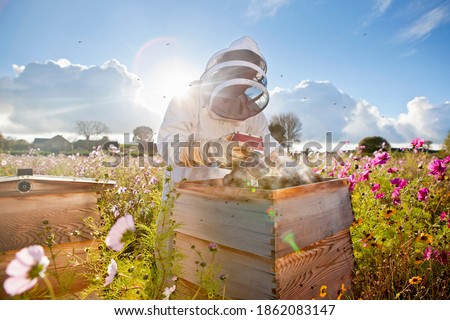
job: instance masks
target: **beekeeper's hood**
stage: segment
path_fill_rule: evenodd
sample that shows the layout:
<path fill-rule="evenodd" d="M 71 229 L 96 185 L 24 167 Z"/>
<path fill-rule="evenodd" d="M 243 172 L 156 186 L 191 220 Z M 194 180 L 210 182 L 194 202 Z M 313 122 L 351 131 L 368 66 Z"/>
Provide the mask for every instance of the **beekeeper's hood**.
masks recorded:
<path fill-rule="evenodd" d="M 231 43 L 229 47 L 218 52 L 211 57 L 207 64 L 205 71 L 201 77 L 202 89 L 202 96 L 208 108 L 210 116 L 216 119 L 237 120 L 244 120 L 253 116 L 259 113 L 267 106 L 269 99 L 266 74 L 267 68 L 266 62 L 256 42 L 251 38 L 247 36 L 239 39 Z"/>

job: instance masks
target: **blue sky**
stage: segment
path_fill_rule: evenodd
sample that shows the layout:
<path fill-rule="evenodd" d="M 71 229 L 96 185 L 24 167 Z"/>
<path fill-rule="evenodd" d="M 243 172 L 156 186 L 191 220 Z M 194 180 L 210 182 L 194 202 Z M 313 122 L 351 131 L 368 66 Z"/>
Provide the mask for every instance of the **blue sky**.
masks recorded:
<path fill-rule="evenodd" d="M 209 57 L 241 36 L 249 35 L 257 41 L 268 63 L 268 85 L 272 99 L 265 111 L 267 117 L 282 112 L 295 111 L 303 121 L 303 140 L 324 140 L 326 131 L 332 131 L 336 139 L 343 139 L 355 143 L 367 135 L 382 135 L 395 144 L 407 142 L 418 136 L 441 144 L 450 127 L 450 1 L 424 0 L 322 0 L 198 1 L 39 0 L 0 0 L 0 133 L 17 138 L 49 137 L 60 132 L 70 139 L 75 139 L 75 120 L 97 120 L 105 122 L 113 135 L 120 135 L 140 125 L 147 125 L 157 131 L 170 97 L 183 89 L 188 81 L 198 79 Z"/>

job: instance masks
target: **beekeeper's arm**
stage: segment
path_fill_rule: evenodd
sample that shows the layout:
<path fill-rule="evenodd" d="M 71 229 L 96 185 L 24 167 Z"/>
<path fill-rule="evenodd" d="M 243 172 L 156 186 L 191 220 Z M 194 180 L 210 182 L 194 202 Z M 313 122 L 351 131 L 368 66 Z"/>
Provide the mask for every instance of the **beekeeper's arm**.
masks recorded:
<path fill-rule="evenodd" d="M 224 162 L 229 161 L 233 154 L 230 153 L 231 148 L 236 144 L 226 140 L 228 135 L 219 136 L 215 139 L 205 140 L 199 140 L 195 137 L 196 127 L 199 121 L 200 99 L 198 89 L 193 87 L 188 93 L 180 97 L 174 98 L 169 104 L 158 134 L 158 149 L 161 155 L 167 164 L 174 166 L 189 167 L 195 167 L 203 165 L 211 165 L 211 162 Z M 203 154 L 206 145 L 222 149 L 215 153 L 213 149 L 211 150 L 215 157 L 211 157 L 211 153 Z"/>
<path fill-rule="evenodd" d="M 181 97 L 176 97 L 172 99 L 168 106 L 158 134 L 158 149 L 160 154 L 166 163 L 167 164 L 173 166 L 185 166 L 189 164 L 186 158 L 185 154 L 187 154 L 187 145 L 184 146 L 188 140 L 190 135 L 193 137 L 195 121 L 198 117 L 198 95 L 194 94 L 194 90 L 190 90 L 191 94 L 187 94 Z"/>

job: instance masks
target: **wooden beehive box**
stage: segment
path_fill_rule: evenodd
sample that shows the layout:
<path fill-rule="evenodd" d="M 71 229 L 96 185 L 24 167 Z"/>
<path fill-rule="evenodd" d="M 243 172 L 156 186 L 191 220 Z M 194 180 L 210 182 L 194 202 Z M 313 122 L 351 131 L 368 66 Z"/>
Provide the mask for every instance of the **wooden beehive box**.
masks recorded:
<path fill-rule="evenodd" d="M 6 279 L 6 267 L 20 249 L 35 244 L 39 244 L 43 246 L 50 260 L 50 252 L 45 242 L 45 237 L 53 233 L 56 244 L 51 248 L 56 256 L 56 269 L 68 276 L 76 276 L 80 266 L 71 265 L 70 261 L 76 256 L 81 258 L 85 256 L 84 248 L 92 245 L 91 232 L 83 220 L 88 217 L 99 219 L 97 204 L 98 193 L 101 189 L 115 186 L 115 181 L 96 181 L 95 179 L 51 176 L 28 175 L 24 176 L 0 177 L 0 284 Z M 79 290 L 83 286 L 81 276 L 80 279 L 72 279 L 71 287 L 67 289 L 65 293 Z M 7 297 L 1 285 L 0 292 L 0 298 Z M 48 226 L 51 233 L 45 231 Z M 48 268 L 55 268 L 52 264 Z"/>
<path fill-rule="evenodd" d="M 320 299 L 321 286 L 327 286 L 325 298 L 336 299 L 343 283 L 347 289 L 351 284 L 350 278 L 354 263 L 349 227 L 353 221 L 353 213 L 346 179 L 331 179 L 323 182 L 275 190 L 264 190 L 245 188 L 224 187 L 221 180 L 212 180 L 180 183 L 176 189 L 180 193 L 173 210 L 173 219 L 182 224 L 176 231 L 174 243 L 176 249 L 186 256 L 183 260 L 183 280 L 195 285 L 199 284 L 200 257 L 194 250 L 200 251 L 204 262 L 209 263 L 212 254 L 207 247 L 211 243 L 218 244 L 219 250 L 214 257 L 214 264 L 219 267 L 219 274 L 226 274 L 226 297 L 235 299 Z"/>

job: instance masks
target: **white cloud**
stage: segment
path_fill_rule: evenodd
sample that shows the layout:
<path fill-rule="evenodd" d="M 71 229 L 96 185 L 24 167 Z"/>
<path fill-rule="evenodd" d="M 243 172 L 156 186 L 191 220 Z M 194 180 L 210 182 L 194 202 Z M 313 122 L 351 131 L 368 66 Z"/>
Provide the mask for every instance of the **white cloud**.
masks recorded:
<path fill-rule="evenodd" d="M 410 26 L 400 31 L 400 32 L 397 36 L 398 40 L 403 42 L 408 41 L 413 41 L 420 40 L 424 39 L 430 35 L 432 31 L 440 26 L 449 22 L 449 5 L 443 4 L 429 11 L 424 14 Z"/>
<path fill-rule="evenodd" d="M 409 57 L 409 56 L 413 56 L 417 53 L 417 49 L 415 48 L 412 49 L 401 54 L 400 53 L 400 58 Z"/>
<path fill-rule="evenodd" d="M 153 91 L 144 87 L 143 81 L 116 60 L 110 60 L 99 66 L 90 66 L 76 65 L 64 59 L 42 63 L 29 63 L 14 77 L 0 77 L 0 127 L 3 134 L 21 137 L 47 137 L 51 133 L 62 133 L 75 134 L 75 120 L 95 120 L 104 122 L 112 132 L 110 136 L 120 136 L 140 125 L 150 126 L 157 132 L 170 97 L 156 99 L 142 98 L 144 89 L 151 93 L 155 90 L 151 81 Z M 407 142 L 416 137 L 422 137 L 440 144 L 447 134 L 450 117 L 450 101 L 435 106 L 424 97 L 417 97 L 408 102 L 403 113 L 395 117 L 386 118 L 381 115 L 377 106 L 372 106 L 370 102 L 354 98 L 336 87 L 330 81 L 318 81 L 304 80 L 292 89 L 276 88 L 271 91 L 271 100 L 265 112 L 268 117 L 283 112 L 296 112 L 303 122 L 303 141 L 325 141 L 326 132 L 333 132 L 333 141 L 344 140 L 356 143 L 364 137 L 371 135 L 381 135 L 393 143 Z M 159 73 L 155 71 L 153 78 L 158 78 Z"/>
<path fill-rule="evenodd" d="M 80 120 L 94 120 L 104 122 L 109 128 L 112 133 L 118 133 L 131 132 L 136 126 L 145 125 L 154 128 L 158 127 L 161 121 L 160 113 L 146 106 L 141 97 L 143 85 L 135 74 L 128 72 L 127 68 L 116 60 L 112 59 L 99 66 L 85 66 L 72 63 L 66 59 L 60 59 L 56 61 L 48 61 L 44 63 L 30 63 L 25 66 L 14 65 L 13 69 L 18 73 L 15 77 L 6 77 L 0 78 L 0 108 L 1 112 L 0 125 L 2 132 L 13 135 L 30 134 L 43 135 L 56 132 L 75 132 L 75 121 Z"/>
<path fill-rule="evenodd" d="M 256 19 L 260 19 L 266 17 L 274 16 L 281 7 L 288 4 L 290 0 L 252 0 L 248 6 L 246 16 Z"/>
<path fill-rule="evenodd" d="M 390 7 L 393 2 L 393 0 L 376 0 L 374 6 L 374 13 L 376 16 L 380 16 L 384 14 L 389 7 Z"/>
<path fill-rule="evenodd" d="M 25 68 L 25 66 L 18 66 L 17 64 L 13 64 L 12 67 L 16 74 L 18 74 L 22 72 L 23 72 L 23 71 Z"/>
<path fill-rule="evenodd" d="M 376 19 L 384 15 L 385 13 L 392 4 L 394 0 L 375 0 L 373 5 L 372 10 L 366 17 L 364 22 L 364 26 L 368 26 L 370 24 Z"/>
<path fill-rule="evenodd" d="M 283 112 L 294 112 L 300 116 L 303 124 L 303 141 L 324 141 L 326 132 L 333 132 L 333 141 L 342 140 L 348 140 L 352 143 L 358 143 L 363 137 L 377 135 L 382 136 L 392 143 L 407 143 L 417 136 L 433 141 L 438 144 L 442 142 L 449 130 L 450 116 L 450 101 L 437 106 L 433 105 L 424 97 L 417 97 L 408 102 L 405 112 L 396 117 L 388 118 L 382 116 L 377 106 L 372 105 L 367 101 L 354 98 L 334 86 L 330 81 L 316 81 L 304 80 L 296 86 L 293 90 L 280 88 L 276 88 L 271 91 L 271 100 L 265 112 L 270 120 L 271 115 Z"/>
<path fill-rule="evenodd" d="M 407 112 L 399 115 L 397 123 L 397 130 L 404 136 L 418 135 L 419 132 L 423 138 L 434 141 L 443 140 L 450 128 L 450 103 L 446 102 L 440 105 L 435 106 L 430 103 L 426 97 L 416 97 L 407 103 Z"/>

